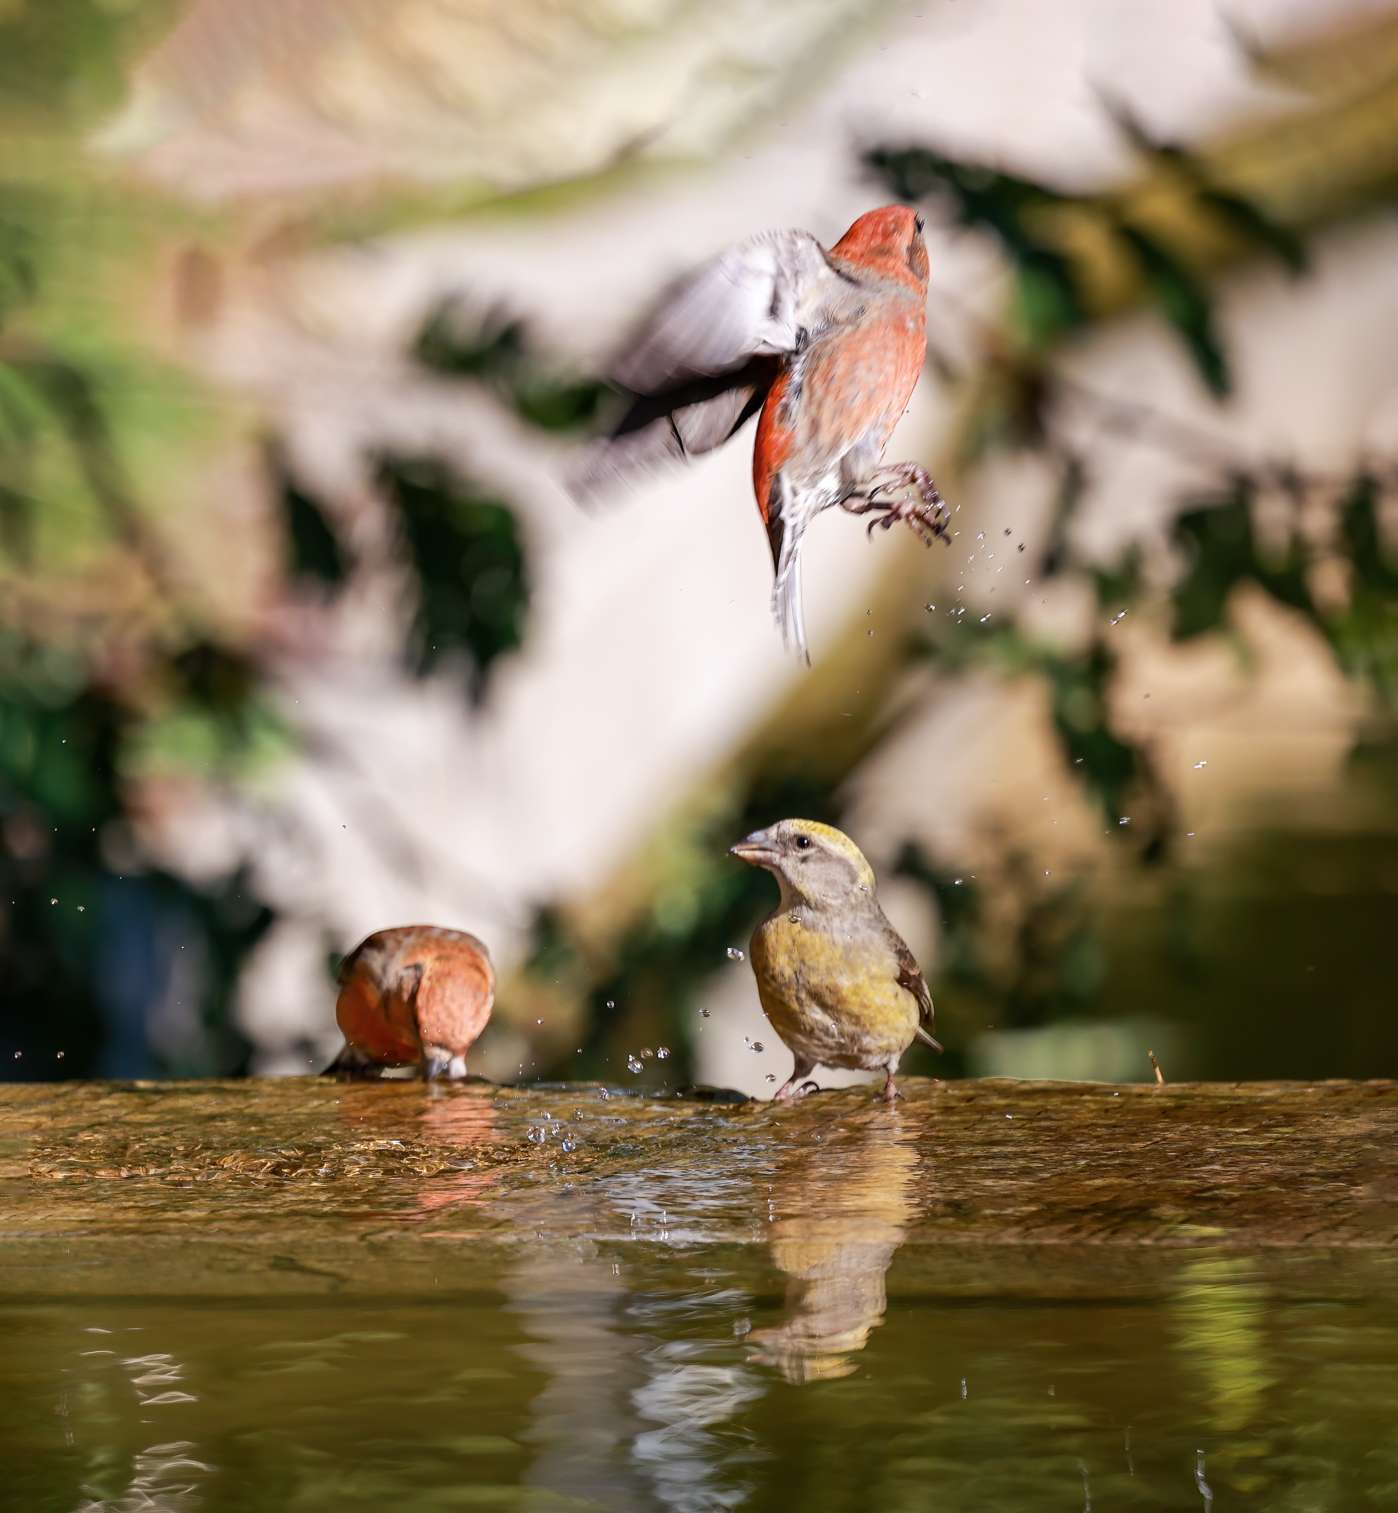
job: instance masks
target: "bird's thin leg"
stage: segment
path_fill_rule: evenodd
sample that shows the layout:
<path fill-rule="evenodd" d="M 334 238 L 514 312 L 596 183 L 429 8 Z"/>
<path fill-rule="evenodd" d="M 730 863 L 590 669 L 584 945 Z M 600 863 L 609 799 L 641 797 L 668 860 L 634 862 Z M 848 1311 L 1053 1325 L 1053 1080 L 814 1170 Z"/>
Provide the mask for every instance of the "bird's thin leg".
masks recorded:
<path fill-rule="evenodd" d="M 424 1046 L 421 1064 L 422 1074 L 425 1080 L 445 1080 L 452 1081 L 463 1080 L 467 1074 L 465 1055 L 454 1055 L 448 1048 L 434 1046 Z"/>
<path fill-rule="evenodd" d="M 774 1095 L 774 1101 L 783 1101 L 804 1096 L 808 1088 L 797 1086 L 807 1078 L 814 1069 L 815 1063 L 796 1057 L 792 1074 Z"/>
<path fill-rule="evenodd" d="M 891 1105 L 902 1095 L 898 1091 L 895 1084 L 895 1069 L 892 1065 L 886 1069 L 886 1078 L 881 1096 L 883 1101 Z"/>
<path fill-rule="evenodd" d="M 900 521 L 906 522 L 926 545 L 939 537 L 949 542 L 949 511 L 931 475 L 920 464 L 905 462 L 878 469 L 839 502 L 846 511 L 855 515 L 876 514 L 867 527 L 870 535 L 876 526 L 887 530 Z"/>

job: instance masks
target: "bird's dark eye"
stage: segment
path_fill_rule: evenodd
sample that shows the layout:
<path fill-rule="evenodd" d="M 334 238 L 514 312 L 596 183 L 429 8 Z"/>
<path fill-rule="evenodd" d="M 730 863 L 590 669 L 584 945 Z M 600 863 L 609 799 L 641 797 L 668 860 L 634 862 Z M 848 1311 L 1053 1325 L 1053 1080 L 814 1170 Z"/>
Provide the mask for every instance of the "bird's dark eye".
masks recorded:
<path fill-rule="evenodd" d="M 801 835 L 796 838 L 795 845 L 798 850 L 808 850 L 812 846 L 812 842 L 809 836 Z"/>
<path fill-rule="evenodd" d="M 915 228 L 918 233 L 922 233 L 925 227 L 925 217 L 918 213 L 915 217 Z"/>

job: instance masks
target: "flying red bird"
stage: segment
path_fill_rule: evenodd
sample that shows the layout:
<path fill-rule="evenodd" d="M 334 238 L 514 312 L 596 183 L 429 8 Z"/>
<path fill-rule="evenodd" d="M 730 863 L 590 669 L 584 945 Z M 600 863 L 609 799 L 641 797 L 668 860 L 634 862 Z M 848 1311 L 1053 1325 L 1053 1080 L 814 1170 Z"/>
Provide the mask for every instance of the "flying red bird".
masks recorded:
<path fill-rule="evenodd" d="M 613 432 L 593 446 L 574 486 L 589 495 L 613 476 L 669 458 L 685 458 L 714 449 L 732 437 L 752 414 L 760 412 L 754 452 L 754 488 L 772 552 L 775 577 L 771 605 L 785 639 L 809 661 L 800 590 L 800 551 L 806 529 L 817 513 L 836 505 L 855 515 L 874 514 L 868 529 L 906 521 L 927 543 L 947 532 L 947 509 L 927 469 L 913 462 L 882 464 L 884 449 L 925 364 L 928 262 L 921 215 L 895 204 L 865 213 L 829 251 L 804 230 L 768 232 L 728 250 L 670 288 L 624 351 L 611 376 L 632 402 Z"/>

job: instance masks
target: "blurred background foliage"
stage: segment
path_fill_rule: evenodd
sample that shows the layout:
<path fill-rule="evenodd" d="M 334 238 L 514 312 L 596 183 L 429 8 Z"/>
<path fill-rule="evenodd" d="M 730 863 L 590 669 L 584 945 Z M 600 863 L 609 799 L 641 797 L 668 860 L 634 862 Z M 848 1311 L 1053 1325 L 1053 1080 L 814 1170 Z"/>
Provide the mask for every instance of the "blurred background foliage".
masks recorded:
<path fill-rule="evenodd" d="M 525 956 L 505 978 L 500 1015 L 525 1033 L 532 1073 L 616 1077 L 634 1056 L 642 1085 L 689 1080 L 713 973 L 771 901 L 770 881 L 725 860 L 731 840 L 785 813 L 847 823 L 859 775 L 948 689 L 977 678 L 1042 688 L 1047 734 L 1068 777 L 1095 807 L 1112 849 L 1100 875 L 1054 876 L 1016 835 L 986 836 L 974 875 L 910 835 L 880 858 L 887 876 L 923 899 L 939 940 L 929 974 L 950 1028 L 943 1074 L 1000 1068 L 990 1031 L 1046 1036 L 1123 1019 L 1143 1077 L 1145 1038 L 1160 1027 L 1199 1075 L 1302 1075 L 1391 1072 L 1398 1034 L 1382 1011 L 1384 946 L 1394 914 L 1398 756 L 1392 716 L 1398 676 L 1398 446 L 1335 463 L 1234 447 L 1155 408 L 1148 396 L 1093 389 L 1059 355 L 1123 315 L 1164 323 L 1213 402 L 1227 406 L 1235 368 L 1218 312 L 1219 282 L 1280 268 L 1304 302 L 1316 235 L 1392 206 L 1398 151 L 1355 142 L 1355 112 L 1390 120 L 1398 88 L 1391 22 L 1373 32 L 1395 68 L 1375 72 L 1329 37 L 1255 62 L 1313 91 L 1287 118 L 1204 145 L 1156 140 L 1120 101 L 1100 101 L 1138 165 L 1119 186 L 1078 190 L 930 141 L 867 146 L 859 163 L 871 199 L 898 197 L 996 248 L 1009 291 L 996 319 L 942 306 L 958 337 L 930 353 L 959 416 L 934 466 L 946 492 L 972 499 L 979 473 L 1006 458 L 1034 457 L 1054 480 L 1038 532 L 976 516 L 978 551 L 1006 553 L 1036 585 L 1077 588 L 1094 606 L 1086 633 L 1066 639 L 960 600 L 936 611 L 906 573 L 888 587 L 896 633 L 868 646 L 858 630 L 665 811 L 629 860 L 574 897 L 537 901 Z M 496 677 L 535 633 L 535 541 L 500 475 L 423 443 L 363 458 L 378 536 L 310 476 L 272 418 L 261 434 L 255 516 L 271 549 L 248 548 L 213 467 L 227 425 L 206 381 L 141 339 L 129 275 L 161 231 L 225 236 L 219 217 L 95 174 L 81 132 L 123 102 L 133 60 L 164 35 L 180 7 L 54 3 L 0 7 L 0 131 L 31 154 L 0 182 L 0 941 L 5 977 L 0 1076 L 242 1072 L 255 1049 L 234 1010 L 242 974 L 284 906 L 284 893 L 242 853 L 210 867 L 184 862 L 177 838 L 192 789 L 255 824 L 297 829 L 288 773 L 323 740 L 285 693 L 285 666 L 382 571 L 391 572 L 403 674 L 440 683 L 487 721 Z M 1350 779 L 1373 823 L 1293 828 L 1274 818 L 1205 867 L 1183 865 L 1180 802 L 1152 737 L 1123 715 L 1120 622 L 1130 613 L 1176 644 L 1218 639 L 1249 655 L 1233 611 L 1244 594 L 1299 619 L 1361 694 L 1366 709 Z M 401 355 L 425 380 L 486 397 L 544 445 L 583 433 L 602 411 L 606 389 L 532 334 L 529 317 L 449 298 L 427 311 Z M 1105 559 L 1080 549 L 1076 520 L 1121 444 L 1185 458 L 1208 478 L 1162 501 L 1159 530 Z M 1045 1040 L 1046 1070 L 1104 1070 Z"/>

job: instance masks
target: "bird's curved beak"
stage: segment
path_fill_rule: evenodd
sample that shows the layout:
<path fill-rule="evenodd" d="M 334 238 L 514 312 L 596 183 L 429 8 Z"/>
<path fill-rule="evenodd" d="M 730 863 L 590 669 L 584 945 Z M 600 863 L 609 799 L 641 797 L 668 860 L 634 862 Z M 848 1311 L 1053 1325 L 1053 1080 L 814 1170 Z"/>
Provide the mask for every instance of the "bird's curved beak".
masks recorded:
<path fill-rule="evenodd" d="M 729 854 L 751 865 L 761 867 L 769 867 L 775 864 L 778 858 L 778 851 L 770 831 L 755 832 L 731 847 Z"/>

